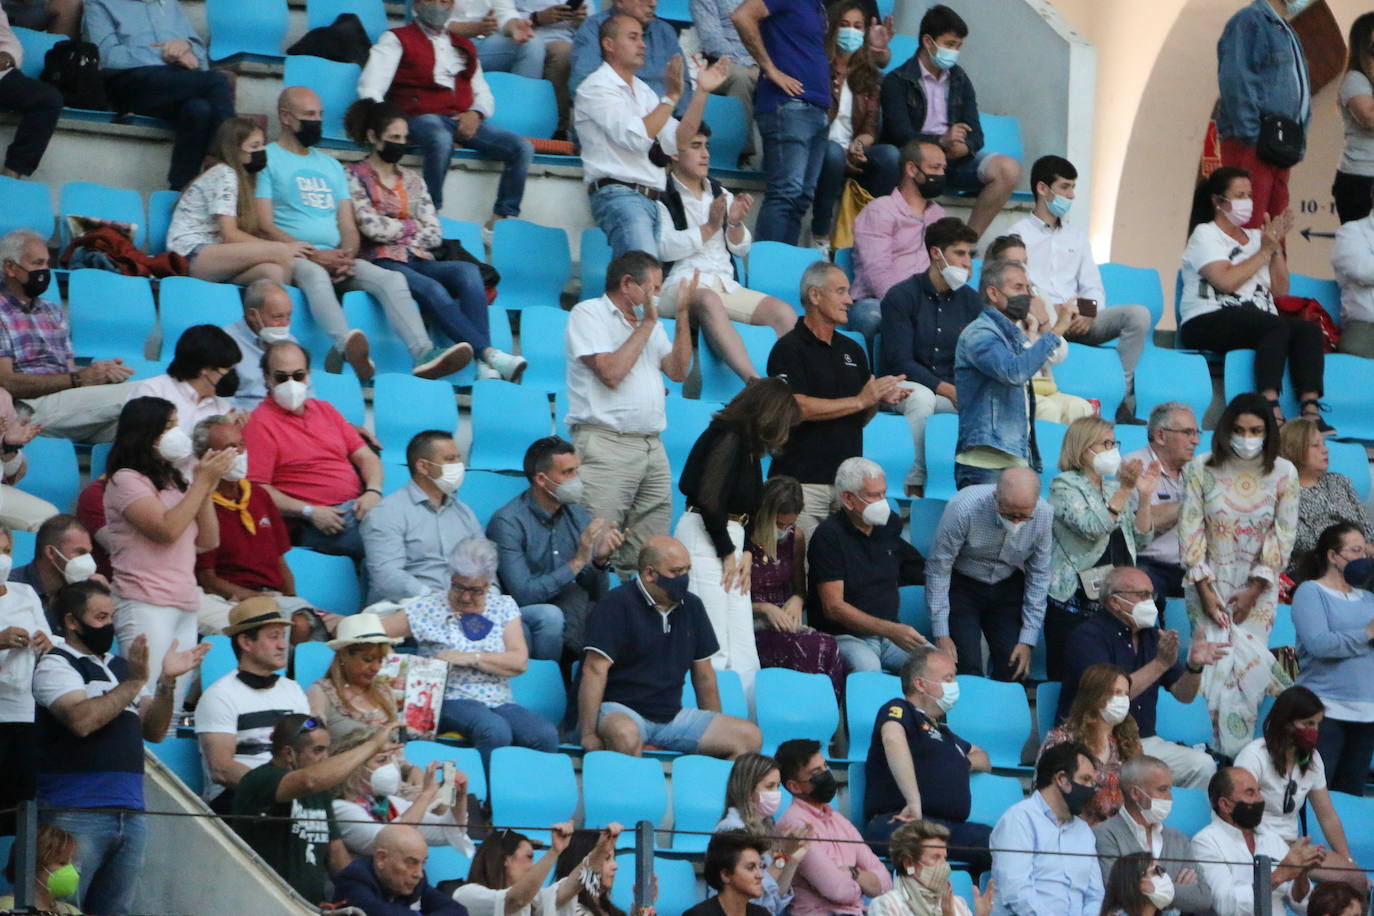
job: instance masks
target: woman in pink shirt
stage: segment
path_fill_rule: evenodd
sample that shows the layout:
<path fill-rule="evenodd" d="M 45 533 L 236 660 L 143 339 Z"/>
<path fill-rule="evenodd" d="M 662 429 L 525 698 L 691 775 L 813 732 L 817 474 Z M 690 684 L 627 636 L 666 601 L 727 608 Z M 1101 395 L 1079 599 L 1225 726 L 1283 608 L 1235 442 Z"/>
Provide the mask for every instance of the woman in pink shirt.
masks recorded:
<path fill-rule="evenodd" d="M 196 610 L 200 601 L 194 569 L 196 554 L 218 546 L 218 525 L 210 497 L 237 457 L 234 448 L 210 452 L 201 460 L 189 485 L 174 465 L 191 454 L 191 439 L 177 426 L 177 413 L 170 401 L 154 397 L 138 397 L 124 404 L 106 467 L 107 482 L 103 500 L 107 519 L 106 536 L 113 567 L 113 587 L 117 601 L 116 626 L 121 647 L 128 648 L 139 634 L 147 635 L 150 670 L 160 670 L 162 655 L 178 646 L 191 647 L 198 639 Z M 173 710 L 179 711 L 189 686 L 190 673 L 177 680 Z"/>

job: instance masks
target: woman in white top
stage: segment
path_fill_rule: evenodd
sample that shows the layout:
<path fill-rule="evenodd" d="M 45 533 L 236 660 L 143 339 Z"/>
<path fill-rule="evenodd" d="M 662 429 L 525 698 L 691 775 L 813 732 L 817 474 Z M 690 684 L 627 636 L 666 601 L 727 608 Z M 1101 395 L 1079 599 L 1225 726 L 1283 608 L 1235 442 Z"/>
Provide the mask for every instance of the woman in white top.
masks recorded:
<path fill-rule="evenodd" d="M 549 849 L 535 862 L 533 845 L 527 837 L 511 830 L 493 831 L 479 849 L 472 863 L 467 883 L 455 890 L 453 897 L 467 909 L 471 916 L 573 916 L 576 899 L 583 886 L 582 867 L 572 871 L 549 887 L 543 886 L 560 856 L 570 843 L 574 830 L 571 821 L 552 825 Z M 613 823 L 603 830 L 596 844 L 581 864 L 592 871 L 600 872 L 607 858 L 613 858 L 616 838 L 622 830 L 621 825 Z"/>
<path fill-rule="evenodd" d="M 1335 176 L 1332 191 L 1341 224 L 1366 217 L 1371 211 L 1371 194 L 1374 190 L 1374 87 L 1371 83 L 1371 76 L 1374 72 L 1374 13 L 1364 13 L 1352 23 L 1349 34 L 1347 69 L 1339 89 L 1339 103 L 1344 127 L 1345 145 Z"/>
<path fill-rule="evenodd" d="M 892 835 L 890 842 L 890 856 L 897 874 L 892 890 L 873 899 L 868 910 L 868 916 L 989 916 L 996 888 L 990 879 L 986 889 L 981 892 L 974 886 L 974 904 L 972 910 L 964 899 L 954 894 L 951 886 L 947 844 L 950 832 L 944 825 L 928 820 L 914 820 L 902 824 Z"/>
<path fill-rule="evenodd" d="M 264 130 L 251 118 L 239 116 L 222 122 L 212 142 L 211 156 L 217 162 L 186 186 L 176 205 L 167 234 L 167 249 L 188 258 L 190 276 L 210 281 L 244 284 L 263 278 L 283 285 L 292 282 L 292 261 L 312 248 L 304 242 L 282 243 L 258 238 L 255 211 L 256 174 L 267 165 Z"/>
<path fill-rule="evenodd" d="M 1319 728 L 1325 712 L 1321 700 L 1305 686 L 1292 686 L 1280 693 L 1264 721 L 1263 736 L 1247 745 L 1235 758 L 1235 765 L 1251 772 L 1258 782 L 1264 799 L 1263 826 L 1275 832 L 1291 845 L 1303 834 L 1299 821 L 1299 811 L 1308 803 L 1320 827 L 1327 847 L 1322 865 L 1310 876 L 1316 880 L 1337 880 L 1367 889 L 1368 883 L 1363 872 L 1333 870 L 1354 866 L 1343 825 L 1331 801 L 1321 756 L 1317 749 Z"/>
<path fill-rule="evenodd" d="M 6 774 L 0 782 L 0 811 L 14 807 L 14 803 L 35 798 L 37 763 L 37 738 L 34 725 L 35 707 L 31 686 L 36 661 L 52 647 L 51 632 L 44 614 L 43 604 L 29 585 L 7 582 L 12 563 L 12 533 L 0 526 L 0 771 Z M 13 815 L 0 814 L 0 831 L 13 824 Z"/>
<path fill-rule="evenodd" d="M 1273 220 L 1266 216 L 1262 229 L 1244 229 L 1253 211 L 1250 174 L 1241 168 L 1222 167 L 1198 184 L 1190 218 L 1190 235 L 1182 263 L 1179 342 L 1182 347 L 1214 351 L 1255 349 L 1254 390 L 1263 395 L 1277 420 L 1284 419 L 1277 400 L 1286 363 L 1304 417 L 1312 417 L 1326 436 L 1335 432 L 1321 418 L 1324 364 L 1324 338 L 1318 325 L 1279 312 L 1274 299 L 1288 294 L 1289 274 L 1282 242 L 1294 223 L 1290 211 Z"/>
<path fill-rule="evenodd" d="M 332 811 L 346 848 L 355 856 L 370 856 L 374 851 L 378 835 L 390 823 L 414 825 L 431 847 L 449 845 L 470 859 L 476 849 L 466 831 L 468 815 L 467 796 L 468 778 L 462 771 L 455 771 L 453 806 L 435 803 L 441 787 L 436 772 L 440 763 L 432 761 L 425 770 L 421 786 L 407 784 L 403 768 L 407 767 L 395 751 L 382 751 L 366 761 L 336 788 Z M 357 729 L 331 744 L 331 756 L 337 756 L 372 740 L 371 729 Z"/>

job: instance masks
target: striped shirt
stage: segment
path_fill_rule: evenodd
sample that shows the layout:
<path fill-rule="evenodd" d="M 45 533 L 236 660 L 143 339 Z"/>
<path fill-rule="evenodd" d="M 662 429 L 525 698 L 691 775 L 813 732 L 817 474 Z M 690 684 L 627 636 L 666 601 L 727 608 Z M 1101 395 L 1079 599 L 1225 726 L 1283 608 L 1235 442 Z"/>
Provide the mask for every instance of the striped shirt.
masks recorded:
<path fill-rule="evenodd" d="M 987 584 L 1001 582 L 1019 570 L 1026 575 L 1019 642 L 1033 645 L 1037 642 L 1043 619 L 1050 578 L 1051 530 L 1053 511 L 1044 499 L 1038 499 L 1033 518 L 1013 534 L 1004 527 L 997 508 L 994 484 L 982 484 L 961 489 L 949 502 L 942 516 L 926 566 L 926 594 L 934 635 L 941 638 L 949 635 L 949 589 L 952 571 Z"/>
<path fill-rule="evenodd" d="M 71 363 L 74 358 L 67 316 L 61 305 L 38 297 L 27 308 L 16 296 L 0 293 L 0 357 L 13 360 L 12 370 L 19 373 L 38 374 L 65 374 L 71 371 Z"/>

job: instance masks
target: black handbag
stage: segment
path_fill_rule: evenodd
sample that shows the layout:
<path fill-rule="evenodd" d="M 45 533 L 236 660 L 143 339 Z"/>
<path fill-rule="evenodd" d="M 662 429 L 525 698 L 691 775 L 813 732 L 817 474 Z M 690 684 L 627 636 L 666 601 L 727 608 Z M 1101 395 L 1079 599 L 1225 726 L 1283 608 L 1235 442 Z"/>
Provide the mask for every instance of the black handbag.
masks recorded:
<path fill-rule="evenodd" d="M 1303 126 L 1294 120 L 1280 115 L 1261 115 L 1260 128 L 1256 151 L 1257 156 L 1261 161 L 1280 169 L 1290 168 L 1302 160 L 1305 142 Z"/>

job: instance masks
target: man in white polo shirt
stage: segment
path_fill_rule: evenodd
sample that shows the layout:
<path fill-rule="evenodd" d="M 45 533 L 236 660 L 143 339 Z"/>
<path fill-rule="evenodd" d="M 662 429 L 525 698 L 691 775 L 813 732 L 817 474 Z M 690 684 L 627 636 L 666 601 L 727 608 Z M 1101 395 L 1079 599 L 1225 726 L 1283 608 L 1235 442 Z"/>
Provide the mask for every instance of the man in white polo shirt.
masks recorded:
<path fill-rule="evenodd" d="M 583 80 L 576 91 L 575 122 L 593 218 L 606 234 L 615 257 L 630 251 L 658 251 L 659 212 L 656 204 L 665 186 L 664 159 L 657 164 L 649 156 L 656 141 L 670 157 L 697 134 L 707 96 L 721 85 L 732 70 L 729 58 L 719 58 L 714 65 L 700 67 L 695 93 L 680 122 L 672 116 L 683 91 L 683 62 L 678 55 L 669 62 L 665 78 L 665 92 L 661 97 L 635 74 L 644 63 L 645 44 L 641 22 L 627 15 L 612 15 L 601 24 L 597 35 L 604 63 Z"/>
<path fill-rule="evenodd" d="M 578 303 L 571 312 L 566 332 L 568 411 L 565 419 L 581 461 L 580 474 L 584 487 L 584 502 L 594 517 L 618 523 L 627 535 L 613 559 L 618 570 L 634 570 L 639 549 L 651 535 L 668 533 L 671 520 L 671 473 L 660 435 L 666 425 L 664 375 L 677 383 L 685 379 L 693 357 L 689 321 L 676 321 L 675 336 L 671 343 L 658 321 L 656 301 L 663 279 L 660 263 L 644 251 L 631 251 L 613 259 L 607 270 L 606 295 Z M 689 301 L 696 284 L 684 282 L 682 301 Z"/>

